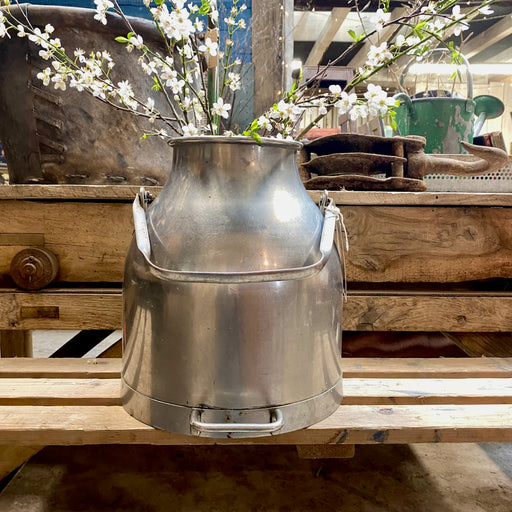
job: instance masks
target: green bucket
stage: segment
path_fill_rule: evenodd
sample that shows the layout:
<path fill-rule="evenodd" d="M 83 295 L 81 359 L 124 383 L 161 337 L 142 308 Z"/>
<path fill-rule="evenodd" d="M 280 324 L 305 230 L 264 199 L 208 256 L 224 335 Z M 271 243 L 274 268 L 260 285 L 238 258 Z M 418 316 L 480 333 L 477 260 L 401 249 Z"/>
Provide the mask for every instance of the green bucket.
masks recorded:
<path fill-rule="evenodd" d="M 475 103 L 473 99 L 473 84 L 468 61 L 465 57 L 460 55 L 467 71 L 467 98 L 449 96 L 440 96 L 434 97 L 432 91 L 421 93 L 413 99 L 404 93 L 398 93 L 393 97 L 401 102 L 396 109 L 396 120 L 399 136 L 416 135 L 426 137 L 425 153 L 456 154 L 465 152 L 460 143 L 462 141 L 473 143 L 473 122 L 475 111 Z M 411 60 L 405 67 L 401 74 L 400 81 L 402 85 L 410 66 L 416 60 Z M 431 54 L 449 51 L 443 48 L 433 49 Z"/>

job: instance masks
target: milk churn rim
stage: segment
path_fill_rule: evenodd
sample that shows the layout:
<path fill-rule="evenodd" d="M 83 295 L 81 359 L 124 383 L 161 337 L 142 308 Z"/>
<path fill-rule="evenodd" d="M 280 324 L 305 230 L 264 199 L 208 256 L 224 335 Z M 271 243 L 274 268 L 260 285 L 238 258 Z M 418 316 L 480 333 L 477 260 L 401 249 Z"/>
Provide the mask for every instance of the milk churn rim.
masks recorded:
<path fill-rule="evenodd" d="M 276 146 L 286 148 L 295 148 L 297 151 L 303 147 L 303 142 L 280 139 L 264 137 L 261 138 L 261 142 L 257 142 L 254 138 L 241 136 L 225 136 L 203 135 L 201 136 L 187 136 L 174 138 L 168 141 L 169 146 L 174 146 L 185 143 L 209 143 L 248 144 L 264 146 Z"/>

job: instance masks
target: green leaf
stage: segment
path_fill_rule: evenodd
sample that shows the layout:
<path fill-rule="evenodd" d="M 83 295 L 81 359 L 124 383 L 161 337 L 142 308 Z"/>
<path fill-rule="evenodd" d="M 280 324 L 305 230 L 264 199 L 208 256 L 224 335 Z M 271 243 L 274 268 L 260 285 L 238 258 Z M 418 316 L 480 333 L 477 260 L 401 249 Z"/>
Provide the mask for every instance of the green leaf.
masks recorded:
<path fill-rule="evenodd" d="M 116 41 L 120 43 L 129 43 L 129 41 L 126 37 L 120 36 L 119 36 L 115 38 L 115 42 Z"/>
<path fill-rule="evenodd" d="M 255 131 L 251 133 L 251 135 L 255 141 L 259 144 L 261 144 L 261 136 Z"/>
<path fill-rule="evenodd" d="M 354 30 L 353 29 L 349 29 L 347 32 L 356 43 L 359 42 L 366 37 L 366 36 L 364 32 L 358 36 L 356 34 Z"/>

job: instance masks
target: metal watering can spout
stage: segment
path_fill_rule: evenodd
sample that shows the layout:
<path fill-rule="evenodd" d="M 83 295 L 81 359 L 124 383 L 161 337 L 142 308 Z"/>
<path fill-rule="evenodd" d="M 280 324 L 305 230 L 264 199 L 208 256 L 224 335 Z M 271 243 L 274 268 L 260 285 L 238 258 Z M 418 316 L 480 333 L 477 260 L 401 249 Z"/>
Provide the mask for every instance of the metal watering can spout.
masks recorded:
<path fill-rule="evenodd" d="M 490 95 L 479 95 L 474 98 L 475 104 L 475 115 L 478 116 L 475 122 L 473 132 L 473 137 L 478 136 L 484 123 L 488 119 L 493 119 L 501 116 L 504 112 L 505 107 L 502 101 L 495 97 Z"/>

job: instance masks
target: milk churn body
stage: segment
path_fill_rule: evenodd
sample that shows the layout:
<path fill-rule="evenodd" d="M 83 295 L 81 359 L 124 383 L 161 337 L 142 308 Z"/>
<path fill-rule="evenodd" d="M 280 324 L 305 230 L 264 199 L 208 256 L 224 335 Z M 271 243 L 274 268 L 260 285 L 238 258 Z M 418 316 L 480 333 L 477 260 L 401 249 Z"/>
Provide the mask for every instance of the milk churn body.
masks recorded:
<path fill-rule="evenodd" d="M 342 276 L 339 258 L 335 248 L 327 255 L 319 249 L 325 225 L 324 218 L 301 184 L 295 162 L 296 144 L 266 140 L 260 145 L 248 139 L 202 137 L 179 140 L 175 143 L 172 172 L 165 187 L 144 213 L 151 252 L 144 255 L 140 248 L 140 232 L 128 251 L 125 270 L 124 301 L 123 405 L 134 417 L 157 427 L 180 433 L 216 437 L 249 437 L 285 432 L 307 426 L 331 414 L 341 402 L 341 320 Z"/>

